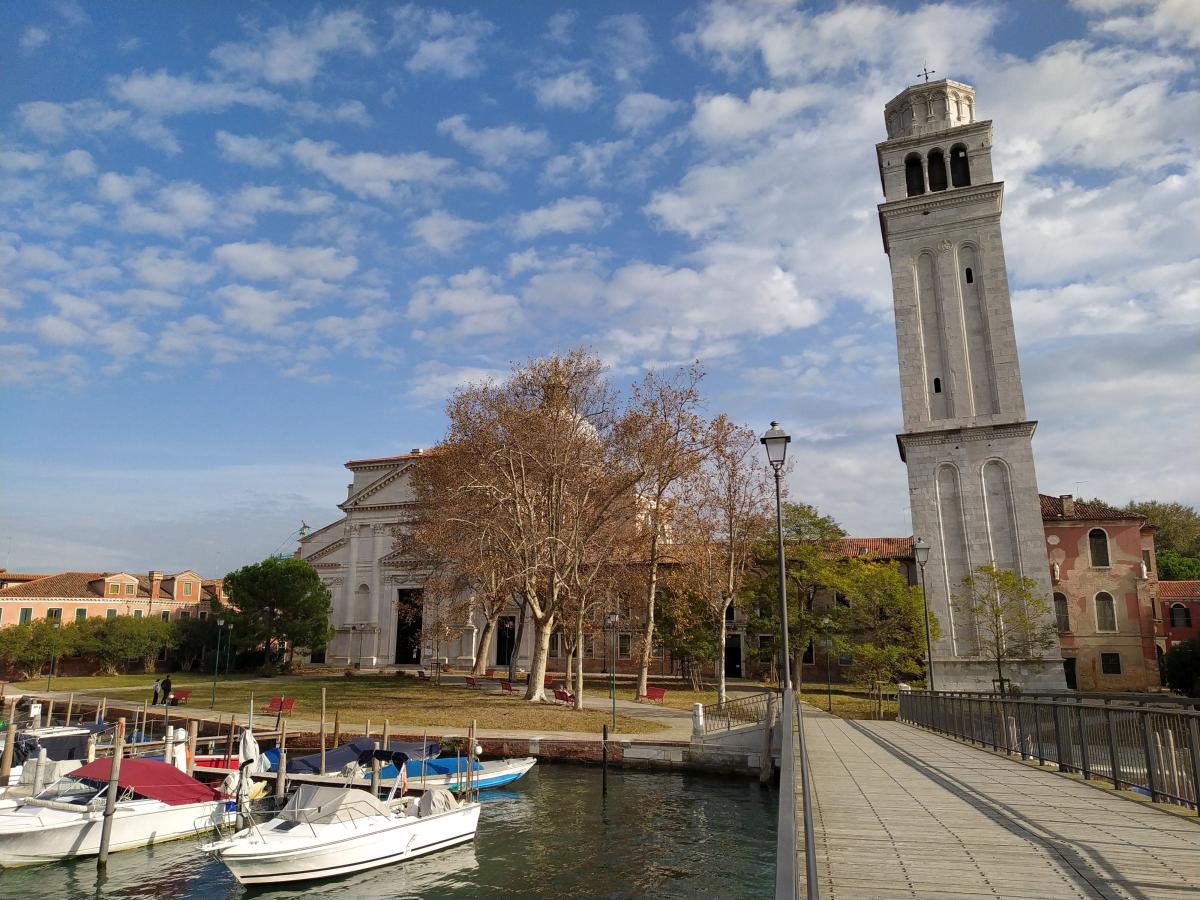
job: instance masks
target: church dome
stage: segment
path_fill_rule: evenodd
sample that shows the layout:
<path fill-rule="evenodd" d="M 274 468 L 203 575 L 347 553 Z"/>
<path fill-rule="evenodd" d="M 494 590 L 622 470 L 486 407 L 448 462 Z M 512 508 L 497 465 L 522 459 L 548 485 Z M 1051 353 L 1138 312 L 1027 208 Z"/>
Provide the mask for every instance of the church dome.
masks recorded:
<path fill-rule="evenodd" d="M 972 86 L 946 79 L 939 81 L 919 84 L 911 86 L 891 100 L 885 107 L 888 140 L 928 135 L 975 122 L 975 92 Z"/>

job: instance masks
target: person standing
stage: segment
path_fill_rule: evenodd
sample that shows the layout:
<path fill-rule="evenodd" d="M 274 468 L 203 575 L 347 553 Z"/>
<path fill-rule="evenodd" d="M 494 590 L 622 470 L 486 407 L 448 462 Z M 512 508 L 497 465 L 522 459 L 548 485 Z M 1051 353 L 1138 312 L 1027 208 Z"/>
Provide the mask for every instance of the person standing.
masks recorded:
<path fill-rule="evenodd" d="M 168 674 L 161 682 L 162 703 L 166 705 L 170 703 L 172 688 L 172 684 L 170 676 Z"/>
<path fill-rule="evenodd" d="M 156 706 L 158 705 L 161 686 L 160 680 L 156 679 L 153 685 L 153 695 L 151 705 Z"/>

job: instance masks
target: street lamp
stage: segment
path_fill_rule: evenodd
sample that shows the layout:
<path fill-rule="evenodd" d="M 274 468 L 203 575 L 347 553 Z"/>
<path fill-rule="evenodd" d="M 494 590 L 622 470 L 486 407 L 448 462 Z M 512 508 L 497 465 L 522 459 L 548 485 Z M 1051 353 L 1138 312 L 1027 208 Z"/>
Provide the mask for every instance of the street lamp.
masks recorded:
<path fill-rule="evenodd" d="M 232 658 L 232 631 L 234 627 L 234 622 L 231 620 L 225 624 L 228 629 L 229 629 L 226 641 L 227 647 L 227 659 L 226 676 L 229 677 L 231 672 Z"/>
<path fill-rule="evenodd" d="M 219 673 L 219 662 L 222 631 L 225 623 L 223 619 L 218 619 L 217 640 L 216 651 L 214 661 L 214 676 L 210 709 L 215 708 L 215 701 L 217 685 L 217 680 Z"/>
<path fill-rule="evenodd" d="M 831 660 L 833 649 L 832 631 L 834 622 L 828 615 L 822 618 L 820 625 L 826 632 L 827 642 L 826 664 L 827 684 L 827 709 L 832 714 L 831 664 Z"/>
<path fill-rule="evenodd" d="M 791 439 L 779 426 L 778 422 L 772 420 L 770 429 L 759 440 L 766 448 L 768 459 L 774 471 L 777 519 L 777 532 L 779 567 L 779 597 L 781 624 L 781 687 L 785 690 L 791 690 L 790 661 L 789 657 L 785 562 L 781 505 L 781 487 L 782 469 L 786 458 L 787 446 Z"/>
<path fill-rule="evenodd" d="M 932 692 L 935 688 L 928 604 L 925 585 L 924 571 L 930 555 L 930 544 L 921 537 L 915 537 L 914 542 L 914 556 L 919 568 L 923 608 L 927 655 L 926 662 L 928 690 Z"/>
<path fill-rule="evenodd" d="M 617 628 L 620 616 L 616 613 L 607 615 L 607 623 L 611 634 L 612 652 L 612 664 L 610 668 L 610 698 L 612 706 L 612 727 L 615 732 L 617 726 L 616 711 L 616 678 L 618 633 Z"/>

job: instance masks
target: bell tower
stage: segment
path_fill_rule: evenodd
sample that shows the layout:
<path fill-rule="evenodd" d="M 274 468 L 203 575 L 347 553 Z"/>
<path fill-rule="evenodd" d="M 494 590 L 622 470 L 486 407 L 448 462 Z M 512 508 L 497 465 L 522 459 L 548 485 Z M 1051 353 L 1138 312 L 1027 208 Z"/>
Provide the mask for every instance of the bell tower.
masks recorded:
<path fill-rule="evenodd" d="M 1004 186 L 992 176 L 992 122 L 976 120 L 975 89 L 950 79 L 910 86 L 885 106 L 887 137 L 876 149 L 885 200 L 878 208 L 884 248 L 890 259 L 903 409 L 903 433 L 897 436 L 901 458 L 907 464 L 913 531 L 932 545 L 924 576 L 929 604 L 942 629 L 932 651 L 938 689 L 991 689 L 995 669 L 980 655 L 975 621 L 951 602 L 964 575 L 986 563 L 1034 579 L 1049 605 L 1051 590 L 1031 441 L 1037 423 L 1026 417 L 1000 226 Z M 1006 676 L 1027 688 L 1064 688 L 1064 674 L 1058 650 L 1043 657 L 1006 663 Z"/>

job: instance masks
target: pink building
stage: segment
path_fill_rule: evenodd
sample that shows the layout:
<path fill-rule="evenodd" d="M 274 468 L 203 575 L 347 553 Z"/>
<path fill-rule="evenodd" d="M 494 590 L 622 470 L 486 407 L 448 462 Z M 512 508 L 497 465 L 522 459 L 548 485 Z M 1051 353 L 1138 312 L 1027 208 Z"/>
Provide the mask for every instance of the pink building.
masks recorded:
<path fill-rule="evenodd" d="M 158 616 L 167 622 L 194 617 L 201 619 L 208 618 L 213 598 L 226 599 L 219 580 L 204 580 L 194 571 L 186 570 L 172 575 L 154 570 L 143 576 L 124 572 L 65 572 L 16 581 L 0 589 L 0 627 L 48 618 L 63 621 L 78 621 L 86 618 L 130 615 L 136 617 Z"/>
<path fill-rule="evenodd" d="M 1179 642 L 1200 637 L 1200 581 L 1191 580 L 1187 581 L 1162 581 L 1158 583 L 1158 597 L 1160 622 L 1159 633 L 1164 651 Z"/>

